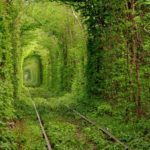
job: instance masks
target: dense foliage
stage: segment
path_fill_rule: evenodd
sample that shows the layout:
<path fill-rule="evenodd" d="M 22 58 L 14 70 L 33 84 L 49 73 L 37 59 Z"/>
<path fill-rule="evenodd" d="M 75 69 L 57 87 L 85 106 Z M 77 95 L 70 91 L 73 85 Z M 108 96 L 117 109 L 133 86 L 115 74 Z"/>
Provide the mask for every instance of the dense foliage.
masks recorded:
<path fill-rule="evenodd" d="M 90 143 L 90 147 L 85 148 L 92 149 L 96 144 L 98 149 L 121 149 L 116 145 L 113 147 L 111 142 L 108 144 L 105 138 L 101 138 L 102 146 L 94 137 L 99 138 L 99 135 L 91 131 L 94 129 L 87 127 L 80 129 L 85 135 L 83 136 L 91 139 L 91 143 L 84 140 L 76 148 L 78 141 L 75 132 L 80 125 L 76 125 L 71 122 L 63 120 L 65 124 L 60 124 L 56 118 L 61 114 L 61 112 L 65 113 L 62 103 L 74 107 L 85 114 L 109 127 L 123 142 L 128 142 L 131 147 L 137 149 L 147 149 L 149 146 L 149 133 L 150 129 L 148 125 L 150 112 L 150 37 L 150 4 L 149 0 L 127 0 L 123 1 L 111 0 L 54 0 L 39 0 L 28 1 L 24 0 L 0 0 L 0 132 L 3 132 L 0 136 L 0 149 L 19 149 L 21 145 L 28 148 L 31 143 L 27 141 L 27 137 L 31 135 L 27 129 L 23 129 L 26 136 L 17 141 L 20 137 L 18 133 L 9 129 L 9 125 L 15 122 L 16 128 L 24 125 L 33 129 L 36 125 L 31 107 L 28 89 L 33 97 L 43 97 L 47 99 L 47 106 L 39 104 L 39 108 L 45 119 L 48 118 L 47 113 L 41 107 L 53 109 L 53 115 L 57 117 L 49 116 L 54 122 L 46 124 L 47 131 L 54 137 L 52 140 L 55 149 L 58 149 L 70 139 L 70 142 L 62 149 L 84 149 L 84 144 Z M 33 137 L 38 136 L 39 138 L 34 144 L 33 149 L 36 149 L 36 142 L 41 141 L 38 127 L 33 133 Z M 38 149 L 43 149 L 43 143 L 40 143 Z M 56 131 L 60 129 L 60 133 L 56 135 Z M 61 136 L 64 141 L 58 141 Z M 52 107 L 56 102 L 57 108 Z M 20 118 L 23 119 L 19 123 L 17 122 Z M 29 119 L 24 121 L 24 117 Z M 79 123 L 79 119 L 75 120 Z M 66 135 L 70 132 L 70 136 Z M 26 116 L 31 116 L 30 119 Z"/>
<path fill-rule="evenodd" d="M 135 109 L 139 117 L 142 114 L 148 104 L 149 92 L 149 66 L 150 62 L 149 57 L 149 25 L 148 20 L 150 16 L 149 11 L 149 1 L 128 0 L 123 2 L 117 1 L 90 0 L 83 2 L 77 4 L 77 7 L 82 13 L 88 28 L 89 37 L 88 48 L 88 57 L 87 74 L 88 80 L 89 94 L 99 96 L 103 99 L 110 101 L 121 101 L 121 103 L 125 100 L 131 104 L 135 105 Z"/>

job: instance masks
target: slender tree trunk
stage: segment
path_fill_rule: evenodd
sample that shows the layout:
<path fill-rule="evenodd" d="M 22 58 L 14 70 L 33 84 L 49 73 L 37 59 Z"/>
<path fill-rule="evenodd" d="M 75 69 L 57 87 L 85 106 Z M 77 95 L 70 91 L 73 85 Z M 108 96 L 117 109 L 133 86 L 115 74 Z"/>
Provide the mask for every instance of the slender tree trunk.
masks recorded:
<path fill-rule="evenodd" d="M 130 62 L 129 69 L 130 77 L 131 97 L 134 102 L 135 100 L 136 110 L 137 116 L 140 117 L 141 115 L 141 88 L 139 72 L 140 72 L 139 64 L 138 49 L 139 49 L 138 45 L 142 45 L 137 42 L 139 42 L 138 37 L 138 29 L 137 25 L 135 21 L 135 14 L 136 10 L 135 9 L 135 5 L 136 1 L 135 0 L 131 0 L 129 1 L 128 2 L 128 8 L 129 12 L 128 17 L 128 21 L 131 22 L 132 25 L 131 26 L 127 36 L 128 37 L 128 41 L 127 43 L 129 50 L 128 50 Z"/>

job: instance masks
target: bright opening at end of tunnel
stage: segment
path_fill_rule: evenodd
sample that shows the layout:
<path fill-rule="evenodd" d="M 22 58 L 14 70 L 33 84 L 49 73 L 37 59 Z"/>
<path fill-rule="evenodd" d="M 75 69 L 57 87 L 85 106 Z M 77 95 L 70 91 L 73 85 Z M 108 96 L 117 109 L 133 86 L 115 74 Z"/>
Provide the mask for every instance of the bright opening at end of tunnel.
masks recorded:
<path fill-rule="evenodd" d="M 39 87 L 42 83 L 42 67 L 41 60 L 39 55 L 31 55 L 24 59 L 23 70 L 23 82 L 25 86 L 30 87 Z"/>

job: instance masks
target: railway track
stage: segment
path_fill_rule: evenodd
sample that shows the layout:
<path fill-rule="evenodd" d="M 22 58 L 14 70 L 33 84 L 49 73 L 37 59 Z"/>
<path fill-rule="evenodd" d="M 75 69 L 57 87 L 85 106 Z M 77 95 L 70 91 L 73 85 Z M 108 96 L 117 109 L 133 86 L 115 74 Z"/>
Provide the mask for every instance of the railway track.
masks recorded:
<path fill-rule="evenodd" d="M 84 120 L 90 124 L 96 127 L 97 129 L 98 130 L 102 132 L 108 136 L 113 140 L 119 144 L 123 147 L 124 147 L 125 150 L 131 150 L 128 145 L 127 145 L 120 141 L 120 140 L 107 130 L 103 128 L 98 126 L 97 123 L 88 118 L 77 111 L 68 107 L 69 106 L 64 106 L 69 110 L 70 110 L 75 114 L 77 115 Z"/>
<path fill-rule="evenodd" d="M 46 149 L 48 150 L 52 150 L 52 145 L 51 147 L 50 141 L 48 137 L 44 127 L 43 122 L 38 111 L 35 103 L 32 98 L 30 91 L 28 90 L 29 95 L 31 99 L 32 104 L 35 111 L 36 116 L 40 127 L 41 128 L 41 132 L 43 136 L 43 138 L 45 141 L 46 145 Z"/>
<path fill-rule="evenodd" d="M 44 128 L 44 125 L 43 124 L 40 116 L 36 106 L 33 100 L 32 99 L 32 103 L 37 117 L 41 130 L 44 140 L 45 138 L 46 146 L 47 150 L 52 150 L 52 148 L 49 140 L 46 132 Z"/>
<path fill-rule="evenodd" d="M 88 118 L 77 111 L 68 107 L 69 106 L 65 106 L 65 108 L 71 111 L 76 115 L 78 116 L 85 121 L 90 124 L 96 127 L 97 130 L 102 132 L 109 137 L 114 141 L 119 144 L 126 150 L 131 150 L 127 145 L 120 141 L 120 140 L 107 130 L 103 128 L 98 126 L 97 123 Z M 39 113 L 36 106 L 35 102 L 32 99 L 32 103 L 36 114 L 36 116 L 38 120 L 39 126 L 40 126 L 43 137 L 46 143 L 46 146 L 47 150 L 52 150 L 52 145 L 51 147 L 50 140 L 48 138 L 47 134 L 44 128 L 43 121 L 42 121 Z"/>

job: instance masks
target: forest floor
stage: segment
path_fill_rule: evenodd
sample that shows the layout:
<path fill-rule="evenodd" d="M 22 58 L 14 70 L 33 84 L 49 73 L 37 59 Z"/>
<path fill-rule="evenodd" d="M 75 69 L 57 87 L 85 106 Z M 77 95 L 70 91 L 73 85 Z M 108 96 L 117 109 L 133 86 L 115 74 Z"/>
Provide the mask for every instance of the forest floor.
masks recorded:
<path fill-rule="evenodd" d="M 134 120 L 127 122 L 122 119 L 120 115 L 115 113 L 111 110 L 110 106 L 103 104 L 100 108 L 95 108 L 96 104 L 87 102 L 84 102 L 77 105 L 72 100 L 68 101 L 71 99 L 70 95 L 67 95 L 63 97 L 53 98 L 41 98 L 37 97 L 33 99 L 36 105 L 42 120 L 45 129 L 53 149 L 56 150 L 122 150 L 125 148 L 118 144 L 91 125 L 82 120 L 79 116 L 75 115 L 72 111 L 68 110 L 64 105 L 68 105 L 68 106 L 73 108 L 80 112 L 84 115 L 93 120 L 97 122 L 98 125 L 105 128 L 114 135 L 120 140 L 124 143 L 128 145 L 131 149 L 140 150 L 148 150 L 150 146 L 150 134 L 149 132 L 150 128 L 148 122 L 146 126 L 142 127 L 144 120 L 140 121 Z M 17 146 L 16 146 L 18 150 L 46 150 L 44 138 L 43 140 L 41 132 L 32 104 L 31 99 L 26 97 L 18 105 L 18 109 L 17 113 L 18 115 L 18 119 L 15 123 L 15 126 L 12 130 L 14 135 L 16 139 Z"/>

